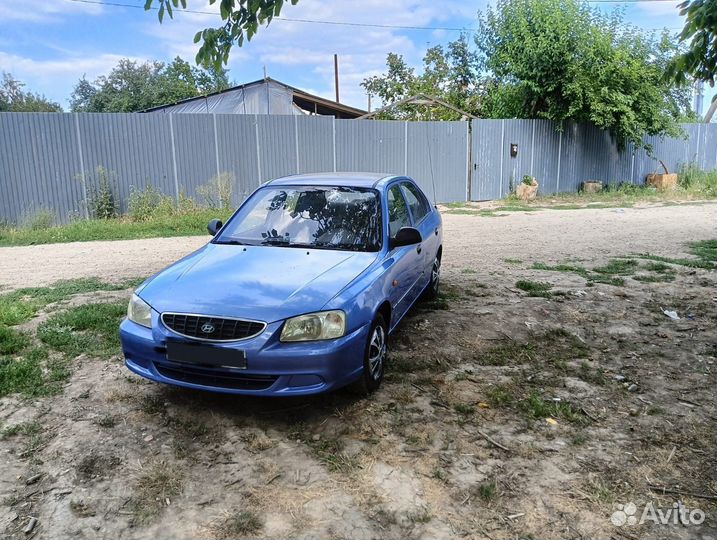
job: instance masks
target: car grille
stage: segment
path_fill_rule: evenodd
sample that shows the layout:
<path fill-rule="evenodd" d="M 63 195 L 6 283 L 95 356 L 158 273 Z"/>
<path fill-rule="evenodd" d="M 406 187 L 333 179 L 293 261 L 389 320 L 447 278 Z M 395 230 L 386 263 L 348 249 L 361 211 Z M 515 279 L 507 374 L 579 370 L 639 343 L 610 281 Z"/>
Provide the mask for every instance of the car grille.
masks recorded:
<path fill-rule="evenodd" d="M 162 313 L 162 320 L 166 327 L 178 334 L 192 338 L 211 341 L 232 341 L 250 338 L 262 332 L 267 325 L 263 322 L 226 318 L 197 315 L 172 313 Z"/>
<path fill-rule="evenodd" d="M 277 376 L 251 375 L 243 373 L 233 373 L 228 371 L 210 370 L 183 365 L 180 367 L 175 367 L 168 365 L 155 362 L 155 366 L 158 372 L 165 377 L 178 381 L 218 388 L 253 390 L 263 390 L 268 388 L 274 384 L 278 378 Z"/>

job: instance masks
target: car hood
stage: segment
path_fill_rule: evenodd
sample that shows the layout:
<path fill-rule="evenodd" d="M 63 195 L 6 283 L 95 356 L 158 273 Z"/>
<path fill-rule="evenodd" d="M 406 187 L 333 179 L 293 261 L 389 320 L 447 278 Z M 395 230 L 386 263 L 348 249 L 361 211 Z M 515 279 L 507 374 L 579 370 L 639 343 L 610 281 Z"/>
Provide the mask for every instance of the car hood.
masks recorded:
<path fill-rule="evenodd" d="M 372 263 L 377 258 L 377 253 L 292 248 L 273 246 L 247 246 L 209 244 L 160 272 L 137 293 L 156 310 L 161 313 L 166 311 L 236 317 L 272 322 L 300 314 L 319 310 Z"/>

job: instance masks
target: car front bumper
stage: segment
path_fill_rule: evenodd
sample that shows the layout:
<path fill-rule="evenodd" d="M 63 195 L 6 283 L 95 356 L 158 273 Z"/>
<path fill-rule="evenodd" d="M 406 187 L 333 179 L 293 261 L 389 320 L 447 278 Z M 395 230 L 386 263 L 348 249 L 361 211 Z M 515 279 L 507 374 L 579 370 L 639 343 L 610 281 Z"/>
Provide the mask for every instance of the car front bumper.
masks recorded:
<path fill-rule="evenodd" d="M 168 330 L 154 313 L 152 330 L 125 319 L 120 326 L 120 337 L 126 365 L 133 372 L 152 381 L 195 389 L 226 393 L 265 396 L 288 396 L 316 394 L 339 388 L 353 381 L 362 373 L 365 347 L 369 325 L 365 325 L 338 339 L 312 342 L 281 343 L 278 338 L 282 322 L 269 324 L 261 334 L 248 340 L 215 344 L 219 346 L 245 351 L 247 361 L 246 369 L 214 368 L 197 364 L 176 363 L 168 360 L 166 354 L 166 340 L 191 341 Z"/>

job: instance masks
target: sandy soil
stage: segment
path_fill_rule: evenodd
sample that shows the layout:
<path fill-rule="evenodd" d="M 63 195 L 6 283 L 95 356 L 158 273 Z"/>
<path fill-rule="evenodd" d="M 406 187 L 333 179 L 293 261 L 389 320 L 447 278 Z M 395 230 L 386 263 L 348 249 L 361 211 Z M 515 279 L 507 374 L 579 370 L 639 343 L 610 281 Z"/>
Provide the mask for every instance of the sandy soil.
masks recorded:
<path fill-rule="evenodd" d="M 0 421 L 4 427 L 31 420 L 43 424 L 41 444 L 29 454 L 27 436 L 0 439 L 0 529 L 6 538 L 29 538 L 21 531 L 31 516 L 39 518 L 35 538 L 398 538 L 714 538 L 717 534 L 717 462 L 714 456 L 716 408 L 715 362 L 717 354 L 715 272 L 674 265 L 674 282 L 642 282 L 625 275 L 625 286 L 589 285 L 581 275 L 531 269 L 532 263 L 574 262 L 592 268 L 614 257 L 647 252 L 672 257 L 689 256 L 685 241 L 716 238 L 717 204 L 650 208 L 546 211 L 491 217 L 445 215 L 444 298 L 438 303 L 417 305 L 392 337 L 388 375 L 380 391 L 365 400 L 344 392 L 309 399 L 265 400 L 190 392 L 148 383 L 129 374 L 118 359 L 77 358 L 76 370 L 61 396 L 30 401 L 8 396 L 0 400 Z M 64 277 L 95 276 L 117 279 L 149 274 L 204 242 L 203 237 L 75 244 L 0 249 L 0 284 L 8 288 L 48 284 Z M 666 510 L 678 501 L 689 509 L 699 508 L 708 515 L 702 525 L 615 525 L 609 521 L 618 504 L 635 503 L 640 515 L 647 502 Z M 549 282 L 559 294 L 549 298 L 529 297 L 514 285 L 519 278 Z M 549 415 L 535 414 L 536 395 L 551 407 Z M 672 322 L 660 309 L 676 309 L 682 318 Z M 682 493 L 659 492 L 649 486 L 662 486 Z M 127 297 L 127 292 L 105 295 L 105 299 Z"/>
<path fill-rule="evenodd" d="M 716 205 L 684 205 L 621 209 L 547 210 L 536 212 L 504 213 L 502 217 L 486 218 L 464 215 L 444 215 L 444 239 L 446 252 L 450 254 L 445 261 L 447 270 L 479 263 L 481 272 L 502 266 L 502 259 L 513 257 L 547 262 L 576 258 L 598 259 L 617 253 L 645 252 L 675 254 L 675 248 L 684 249 L 680 242 L 714 237 L 717 217 Z M 25 286 L 43 286 L 62 279 L 99 276 L 112 281 L 150 275 L 204 244 L 208 237 L 181 237 L 139 240 L 78 242 L 69 244 L 54 244 L 35 246 L 0 247 L 0 288 L 12 289 Z"/>

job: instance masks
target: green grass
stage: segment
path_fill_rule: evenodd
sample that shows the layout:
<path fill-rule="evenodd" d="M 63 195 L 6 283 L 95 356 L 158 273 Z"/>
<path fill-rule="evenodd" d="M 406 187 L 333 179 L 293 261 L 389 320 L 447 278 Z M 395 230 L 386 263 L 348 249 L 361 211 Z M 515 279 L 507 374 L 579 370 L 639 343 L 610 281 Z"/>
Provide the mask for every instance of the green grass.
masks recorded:
<path fill-rule="evenodd" d="M 505 258 L 502 260 L 506 263 L 511 264 L 522 264 L 523 261 L 519 259 L 511 258 Z"/>
<path fill-rule="evenodd" d="M 53 395 L 60 391 L 64 382 L 68 379 L 70 374 L 69 367 L 65 361 L 50 358 L 47 349 L 43 347 L 35 347 L 22 351 L 22 356 L 16 357 L 5 356 L 0 358 L 0 397 L 12 394 L 18 394 L 28 397 L 35 397 Z"/>
<path fill-rule="evenodd" d="M 72 357 L 84 352 L 95 356 L 106 357 L 119 353 L 118 324 L 126 312 L 126 303 L 90 304 L 71 308 L 53 314 L 37 328 L 37 337 L 42 341 L 42 345 L 33 345 L 33 336 L 12 327 L 34 318 L 39 310 L 50 304 L 68 299 L 77 294 L 106 290 L 122 290 L 135 285 L 142 280 L 132 280 L 117 284 L 106 283 L 94 278 L 60 281 L 49 287 L 26 288 L 0 295 L 0 397 L 12 394 L 18 394 L 28 397 L 46 396 L 58 393 L 72 372 L 67 356 Z M 65 354 L 58 358 L 57 354 L 51 355 L 47 347 Z"/>
<path fill-rule="evenodd" d="M 27 347 L 30 343 L 30 337 L 25 333 L 3 325 L 0 325 L 0 355 L 8 355 L 15 354 Z"/>
<path fill-rule="evenodd" d="M 611 259 L 606 265 L 593 268 L 593 272 L 604 275 L 632 275 L 639 266 L 639 262 L 633 259 Z"/>
<path fill-rule="evenodd" d="M 524 400 L 520 404 L 522 410 L 534 418 L 547 418 L 549 417 L 562 420 L 579 425 L 584 425 L 589 419 L 568 402 L 560 401 L 545 400 L 539 393 L 533 392 Z"/>
<path fill-rule="evenodd" d="M 38 328 L 37 334 L 41 341 L 54 349 L 72 357 L 85 353 L 90 356 L 107 357 L 120 353 L 118 329 L 119 323 L 126 313 L 126 302 L 119 303 L 102 303 L 88 304 L 72 308 L 53 315 L 41 324 Z"/>
<path fill-rule="evenodd" d="M 549 362 L 557 365 L 567 360 L 588 356 L 589 349 L 578 339 L 573 335 L 561 329 L 554 329 L 539 335 L 534 335 L 529 342 L 521 343 L 511 340 L 499 346 L 490 349 L 480 356 L 479 360 L 482 365 L 502 366 L 522 363 L 531 364 L 538 362 Z M 512 388 L 508 386 L 495 386 L 502 392 L 507 392 Z"/>
<path fill-rule="evenodd" d="M 554 294 L 549 291 L 553 287 L 550 283 L 525 280 L 518 280 L 515 285 L 518 288 L 528 293 L 528 296 L 535 297 L 541 297 L 550 298 Z"/>
<path fill-rule="evenodd" d="M 77 294 L 100 291 L 110 291 L 123 290 L 138 285 L 143 279 L 133 279 L 118 283 L 108 283 L 95 278 L 82 278 L 79 279 L 60 281 L 48 287 L 23 288 L 6 294 L 0 294 L 0 325 L 13 326 L 28 321 L 36 315 L 38 311 L 50 304 L 67 299 Z"/>
<path fill-rule="evenodd" d="M 548 265 L 544 263 L 534 263 L 532 266 L 533 269 L 551 271 L 565 272 L 569 272 L 576 273 L 584 277 L 588 276 L 589 272 L 586 268 L 576 265 L 568 264 Z"/>
<path fill-rule="evenodd" d="M 232 214 L 227 210 L 199 209 L 191 212 L 153 217 L 145 221 L 134 221 L 127 217 L 102 220 L 76 220 L 65 225 L 43 228 L 21 227 L 0 227 L 0 246 L 26 245 L 98 240 L 111 240 L 200 235 L 207 235 L 207 223 L 214 218 L 225 220 Z"/>

